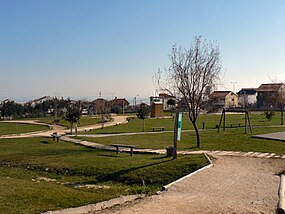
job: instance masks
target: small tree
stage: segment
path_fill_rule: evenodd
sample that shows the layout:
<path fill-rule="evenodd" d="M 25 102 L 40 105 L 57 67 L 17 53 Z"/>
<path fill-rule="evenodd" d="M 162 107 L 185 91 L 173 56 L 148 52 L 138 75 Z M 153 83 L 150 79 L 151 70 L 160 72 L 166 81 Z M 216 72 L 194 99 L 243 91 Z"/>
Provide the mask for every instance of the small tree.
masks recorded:
<path fill-rule="evenodd" d="M 167 105 L 173 106 L 172 107 L 172 111 L 175 107 L 176 103 L 175 99 L 170 99 L 167 101 Z"/>
<path fill-rule="evenodd" d="M 267 110 L 266 112 L 265 110 L 265 115 L 268 121 L 272 121 L 271 120 L 274 115 L 274 111 Z"/>
<path fill-rule="evenodd" d="M 170 60 L 171 64 L 166 74 L 166 78 L 164 81 L 162 78 L 160 69 L 155 76 L 156 82 L 160 90 L 166 91 L 179 99 L 179 102 L 183 102 L 185 104 L 188 111 L 188 115 L 196 133 L 197 147 L 200 148 L 200 137 L 198 128 L 196 122 L 201 109 L 203 105 L 203 99 L 208 89 L 214 87 L 220 79 L 220 72 L 221 68 L 220 61 L 220 55 L 219 46 L 214 44 L 211 42 L 201 41 L 201 36 L 195 38 L 194 43 L 187 49 L 177 48 L 175 44 L 172 48 L 172 51 L 170 55 Z"/>
<path fill-rule="evenodd" d="M 78 122 L 80 119 L 80 112 L 78 108 L 74 106 L 69 106 L 67 109 L 66 115 L 65 115 L 64 119 L 70 123 L 71 136 L 73 133 L 73 125 L 74 123 L 78 123 Z"/>
<path fill-rule="evenodd" d="M 137 117 L 142 120 L 142 130 L 144 133 L 145 129 L 145 120 L 148 116 L 149 112 L 149 108 L 145 105 L 141 105 L 139 109 L 138 108 Z"/>

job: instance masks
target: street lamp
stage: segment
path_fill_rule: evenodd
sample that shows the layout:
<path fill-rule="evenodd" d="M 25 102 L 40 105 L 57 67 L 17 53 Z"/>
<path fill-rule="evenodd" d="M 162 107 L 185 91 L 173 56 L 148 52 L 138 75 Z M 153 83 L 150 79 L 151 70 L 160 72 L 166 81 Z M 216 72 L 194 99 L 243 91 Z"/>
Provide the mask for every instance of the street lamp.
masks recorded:
<path fill-rule="evenodd" d="M 136 104 L 137 98 L 139 95 L 137 94 L 134 98 L 134 108 L 136 113 L 136 106 L 137 102 Z"/>
<path fill-rule="evenodd" d="M 238 82 L 231 82 L 233 85 L 233 91 L 235 94 L 235 84 Z"/>

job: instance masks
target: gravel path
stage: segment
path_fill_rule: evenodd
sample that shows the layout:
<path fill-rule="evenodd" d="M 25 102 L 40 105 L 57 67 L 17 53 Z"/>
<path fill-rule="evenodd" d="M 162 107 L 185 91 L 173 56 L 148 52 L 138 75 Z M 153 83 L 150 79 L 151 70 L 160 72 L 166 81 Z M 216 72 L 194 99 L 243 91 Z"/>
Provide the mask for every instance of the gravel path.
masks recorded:
<path fill-rule="evenodd" d="M 171 186 L 167 191 L 160 194 L 133 202 L 126 205 L 115 207 L 111 209 L 102 211 L 99 213 L 122 213 L 126 214 L 141 213 L 185 213 L 189 214 L 194 213 L 275 213 L 278 201 L 279 176 L 275 174 L 284 169 L 285 163 L 285 159 L 272 159 L 241 157 L 229 157 L 223 156 L 215 160 L 212 168 L 207 169 Z"/>

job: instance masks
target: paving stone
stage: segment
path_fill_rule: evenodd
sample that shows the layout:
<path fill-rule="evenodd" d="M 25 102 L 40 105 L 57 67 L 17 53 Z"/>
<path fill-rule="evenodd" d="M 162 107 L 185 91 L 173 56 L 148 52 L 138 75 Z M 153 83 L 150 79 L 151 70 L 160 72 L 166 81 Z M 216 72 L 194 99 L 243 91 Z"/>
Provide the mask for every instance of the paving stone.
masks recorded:
<path fill-rule="evenodd" d="M 257 152 L 255 152 L 250 155 L 248 156 L 251 157 L 259 157 L 257 156 L 261 153 Z"/>
<path fill-rule="evenodd" d="M 249 156 L 255 152 L 246 152 L 246 153 L 241 155 L 242 157 L 246 157 Z"/>
<path fill-rule="evenodd" d="M 230 152 L 228 151 L 222 151 L 219 153 L 216 154 L 219 155 L 223 155 L 221 156 L 228 155 L 229 155 Z"/>
<path fill-rule="evenodd" d="M 272 153 L 264 157 L 266 158 L 270 158 L 274 156 L 275 154 L 276 153 Z"/>
<path fill-rule="evenodd" d="M 262 158 L 270 154 L 271 153 L 259 153 L 261 154 L 257 155 L 257 157 Z"/>
<path fill-rule="evenodd" d="M 236 152 L 231 151 L 227 151 L 229 152 L 225 155 L 232 156 L 238 156 L 234 153 Z"/>
<path fill-rule="evenodd" d="M 221 152 L 222 151 L 212 151 L 209 153 L 214 154 Z"/>

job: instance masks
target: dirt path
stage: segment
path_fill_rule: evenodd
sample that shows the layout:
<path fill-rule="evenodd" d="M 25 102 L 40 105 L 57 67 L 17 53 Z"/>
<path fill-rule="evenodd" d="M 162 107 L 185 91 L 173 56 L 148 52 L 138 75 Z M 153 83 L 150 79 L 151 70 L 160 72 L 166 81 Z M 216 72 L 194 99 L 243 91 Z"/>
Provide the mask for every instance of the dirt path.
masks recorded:
<path fill-rule="evenodd" d="M 194 213 L 275 213 L 278 201 L 279 176 L 275 174 L 284 168 L 285 164 L 285 159 L 271 159 L 240 157 L 219 157 L 214 163 L 213 167 L 200 172 L 173 185 L 165 192 L 160 195 L 156 195 L 148 198 L 142 199 L 124 206 L 115 207 L 109 210 L 102 211 L 99 213 L 122 213 L 126 214 L 141 213 L 176 213 L 185 213 L 189 214 Z"/>

